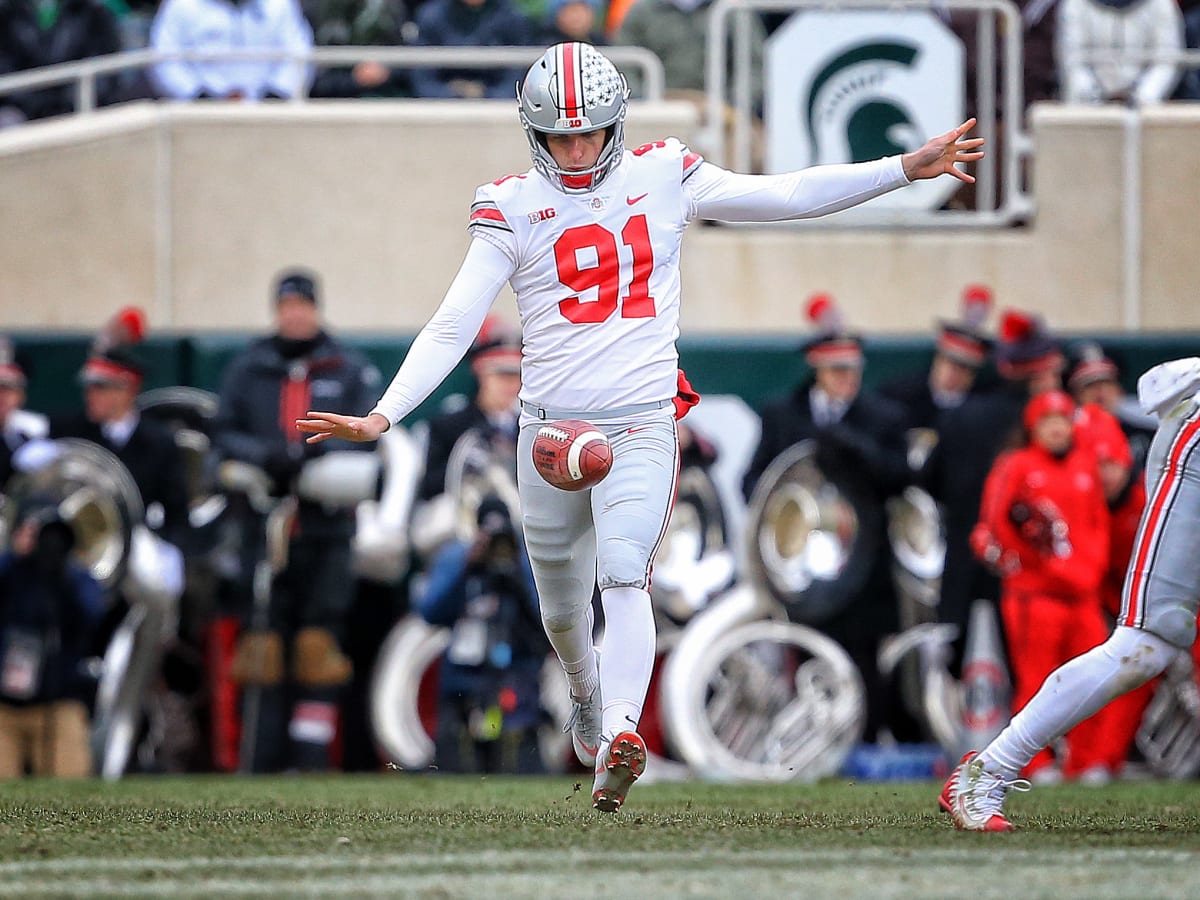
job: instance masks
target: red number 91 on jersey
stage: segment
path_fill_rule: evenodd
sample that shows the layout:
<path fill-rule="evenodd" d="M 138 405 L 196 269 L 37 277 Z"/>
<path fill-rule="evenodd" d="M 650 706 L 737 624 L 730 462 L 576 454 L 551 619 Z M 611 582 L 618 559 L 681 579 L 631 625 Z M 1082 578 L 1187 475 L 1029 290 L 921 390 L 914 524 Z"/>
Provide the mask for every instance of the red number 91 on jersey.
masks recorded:
<path fill-rule="evenodd" d="M 567 491 L 585 490 L 600 482 L 609 472 L 613 459 L 611 446 L 605 434 L 590 423 L 580 420 L 562 420 L 540 426 L 534 440 L 532 452 L 534 466 L 545 481 L 555 487 Z"/>

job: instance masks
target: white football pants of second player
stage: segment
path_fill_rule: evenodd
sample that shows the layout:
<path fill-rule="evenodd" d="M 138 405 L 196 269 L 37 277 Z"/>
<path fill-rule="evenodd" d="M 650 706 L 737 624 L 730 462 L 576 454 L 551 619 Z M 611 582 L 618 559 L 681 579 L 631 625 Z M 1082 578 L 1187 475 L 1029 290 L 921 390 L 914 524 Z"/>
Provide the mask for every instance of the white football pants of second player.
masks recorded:
<path fill-rule="evenodd" d="M 525 540 L 535 578 L 544 627 L 561 660 L 567 662 L 582 659 L 590 647 L 592 586 L 599 584 L 605 612 L 605 645 L 599 669 L 606 735 L 619 729 L 609 722 L 638 721 L 654 663 L 654 624 L 648 589 L 651 563 L 665 533 L 675 495 L 678 473 L 678 437 L 671 406 L 661 409 L 616 419 L 586 419 L 607 435 L 613 450 L 613 466 L 607 477 L 590 491 L 568 492 L 552 487 L 541 478 L 532 463 L 532 445 L 541 420 L 523 415 L 518 446 L 518 480 Z"/>

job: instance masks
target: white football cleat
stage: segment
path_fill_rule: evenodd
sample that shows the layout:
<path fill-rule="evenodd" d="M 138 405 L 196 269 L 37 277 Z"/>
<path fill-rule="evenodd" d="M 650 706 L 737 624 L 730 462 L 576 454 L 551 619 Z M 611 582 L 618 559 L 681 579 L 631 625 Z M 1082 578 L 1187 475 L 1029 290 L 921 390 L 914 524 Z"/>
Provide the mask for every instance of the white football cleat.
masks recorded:
<path fill-rule="evenodd" d="M 573 748 L 580 763 L 589 767 L 595 766 L 600 742 L 602 711 L 600 689 L 598 685 L 587 698 L 580 700 L 572 697 L 573 709 L 562 731 L 571 734 Z"/>
<path fill-rule="evenodd" d="M 603 754 L 603 758 L 596 770 L 593 791 L 593 805 L 595 809 L 606 812 L 614 812 L 620 809 L 631 786 L 645 771 L 647 752 L 643 739 L 634 731 L 624 731 L 615 736 Z"/>
<path fill-rule="evenodd" d="M 950 815 L 959 830 L 995 832 L 1011 831 L 1014 827 L 1004 814 L 1003 807 L 1008 790 L 1029 791 L 1030 783 L 1023 779 L 1009 780 L 985 770 L 976 752 L 968 752 L 948 778 L 939 797 L 939 806 Z"/>

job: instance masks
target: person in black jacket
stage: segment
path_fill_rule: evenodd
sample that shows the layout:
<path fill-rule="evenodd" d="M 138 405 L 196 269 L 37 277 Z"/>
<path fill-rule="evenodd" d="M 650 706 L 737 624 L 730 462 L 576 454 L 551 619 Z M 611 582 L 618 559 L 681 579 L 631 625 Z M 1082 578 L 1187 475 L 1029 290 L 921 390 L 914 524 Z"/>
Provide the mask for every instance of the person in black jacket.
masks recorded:
<path fill-rule="evenodd" d="M 600 5 L 598 0 L 550 0 L 546 8 L 546 22 L 539 41 L 547 45 L 573 41 L 581 41 L 597 46 L 602 46 L 608 43 L 603 32 L 603 24 L 600 20 Z"/>
<path fill-rule="evenodd" d="M 421 46 L 486 47 L 495 46 L 523 46 L 532 43 L 534 28 L 510 0 L 426 0 L 416 12 L 417 35 L 414 44 Z M 421 98 L 512 99 L 513 86 L 522 74 L 519 69 L 448 69 L 418 68 L 411 71 L 414 95 Z"/>
<path fill-rule="evenodd" d="M 145 367 L 135 347 L 144 334 L 145 322 L 141 309 L 127 307 L 118 312 L 106 325 L 96 340 L 79 376 L 83 386 L 84 410 L 82 414 L 51 419 L 50 438 L 76 438 L 90 441 L 111 452 L 125 465 L 138 488 L 146 511 L 146 524 L 162 539 L 178 547 L 186 545 L 189 528 L 186 470 L 182 454 L 168 426 L 141 416 L 136 402 L 145 377 Z"/>
<path fill-rule="evenodd" d="M 25 409 L 28 363 L 17 355 L 10 340 L 4 336 L 0 336 L 0 494 L 4 493 L 6 484 L 13 473 L 13 454 L 29 440 L 46 437 L 48 426 L 45 416 Z"/>
<path fill-rule="evenodd" d="M 45 64 L 41 36 L 35 8 L 31 0 L 0 0 L 0 76 L 34 68 Z M 0 96 L 0 128 L 18 124 L 35 115 L 35 96 L 28 91 Z"/>
<path fill-rule="evenodd" d="M 468 355 L 469 365 L 478 385 L 470 402 L 456 409 L 450 409 L 430 419 L 425 468 L 419 488 L 419 500 L 429 500 L 445 492 L 447 467 L 454 446 L 464 434 L 473 429 L 479 431 L 498 452 L 511 456 L 515 454 L 519 410 L 518 395 L 521 385 L 520 373 L 522 354 L 520 333 L 493 315 L 486 320 Z"/>
<path fill-rule="evenodd" d="M 328 769 L 340 690 L 351 678 L 352 666 L 344 651 L 346 617 L 353 599 L 352 540 L 355 529 L 355 510 L 329 510 L 314 502 L 301 500 L 289 545 L 287 567 L 276 580 L 267 622 L 255 622 L 242 636 L 233 663 L 233 676 L 244 684 L 274 689 L 263 709 L 253 769 L 270 771 L 289 766 L 305 769 Z M 231 362 L 224 373 L 213 440 L 220 457 L 259 466 L 271 477 L 275 496 L 289 495 L 305 463 L 329 451 L 374 449 L 368 446 L 343 442 L 309 445 L 290 423 L 314 406 L 331 407 L 348 412 L 370 405 L 378 388 L 378 371 L 360 354 L 344 346 L 322 329 L 317 276 L 308 270 L 296 269 L 281 273 L 274 286 L 276 332 L 253 343 Z M 248 612 L 255 565 L 265 552 L 264 521 L 247 513 L 244 519 L 239 604 Z M 285 721 L 289 698 L 292 702 L 290 721 Z M 291 738 L 290 753 L 283 729 Z"/>
<path fill-rule="evenodd" d="M 968 539 L 978 518 L 984 483 L 999 452 L 1017 445 L 1024 438 L 1021 429 L 1022 410 L 1033 395 L 1060 388 L 1065 361 L 1058 342 L 1036 316 L 1009 310 L 1002 318 L 999 337 L 994 351 L 1001 382 L 995 391 L 969 396 L 960 406 L 945 413 L 939 439 L 920 474 L 920 482 L 940 504 L 944 514 L 946 551 L 939 606 L 939 620 L 960 626 L 952 667 L 956 671 L 961 661 L 971 604 L 975 599 L 999 600 L 999 581 L 973 556 Z"/>
<path fill-rule="evenodd" d="M 761 409 L 762 436 L 743 480 L 743 493 L 750 499 L 763 472 L 781 453 L 800 441 L 811 439 L 816 443 L 817 463 L 824 475 L 855 501 L 859 527 L 855 553 L 860 557 L 847 563 L 845 580 L 837 579 L 845 591 L 844 602 L 830 607 L 826 619 L 812 624 L 844 645 L 863 675 L 868 695 L 866 740 L 873 741 L 881 726 L 908 727 L 908 723 L 889 721 L 887 694 L 876 664 L 878 641 L 898 628 L 898 611 L 892 582 L 884 512 L 884 500 L 903 489 L 910 479 L 904 443 L 904 412 L 898 405 L 862 388 L 863 353 L 861 338 L 845 330 L 833 302 L 827 295 L 818 295 L 809 303 L 809 317 L 821 331 L 803 347 L 805 359 L 813 373 L 786 398 Z"/>
<path fill-rule="evenodd" d="M 961 321 L 940 321 L 933 359 L 928 371 L 894 379 L 878 387 L 881 394 L 905 407 L 908 429 L 928 429 L 938 434 L 946 411 L 958 408 L 969 396 L 980 389 L 978 376 L 988 357 L 991 342 L 982 329 L 991 305 L 991 291 L 982 285 L 971 285 L 963 292 Z"/>
<path fill-rule="evenodd" d="M 427 579 L 415 605 L 426 622 L 451 628 L 451 640 L 443 656 L 439 677 L 439 704 L 435 762 L 440 770 L 451 772 L 474 771 L 528 774 L 542 771 L 536 732 L 541 720 L 539 675 L 550 648 L 541 628 L 539 608 L 530 565 L 506 504 L 493 494 L 482 499 L 477 512 L 478 531 L 472 541 L 453 540 L 442 546 L 430 567 Z"/>
<path fill-rule="evenodd" d="M 44 4 L 42 42 L 43 54 L 39 65 L 52 65 L 115 53 L 122 49 L 118 20 L 112 10 L 101 0 L 59 0 Z M 34 95 L 35 106 L 30 118 L 64 114 L 75 110 L 74 86 L 69 84 L 38 90 Z M 107 105 L 124 99 L 121 76 L 111 75 L 98 78 L 96 84 L 98 105 Z"/>
<path fill-rule="evenodd" d="M 21 777 L 27 769 L 37 776 L 86 777 L 92 771 L 87 704 L 94 684 L 85 671 L 84 659 L 92 654 L 105 603 L 100 586 L 84 569 L 69 560 L 75 536 L 70 526 L 57 517 L 57 504 L 31 495 L 19 504 L 9 551 L 0 555 L 0 780 Z"/>

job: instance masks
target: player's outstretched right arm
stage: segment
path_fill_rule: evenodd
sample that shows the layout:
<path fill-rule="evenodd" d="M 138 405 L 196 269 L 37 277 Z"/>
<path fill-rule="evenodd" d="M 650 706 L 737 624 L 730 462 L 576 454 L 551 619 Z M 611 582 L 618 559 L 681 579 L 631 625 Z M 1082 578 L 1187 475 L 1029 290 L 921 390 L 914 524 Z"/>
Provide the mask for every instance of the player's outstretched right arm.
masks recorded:
<path fill-rule="evenodd" d="M 425 400 L 466 354 L 501 288 L 511 276 L 516 267 L 508 255 L 486 240 L 473 239 L 458 273 L 438 309 L 417 336 L 390 385 L 373 410 L 361 417 L 314 411 L 295 423 L 299 431 L 309 434 L 306 442 L 317 443 L 334 437 L 354 441 L 374 441 L 394 423 L 398 422 Z"/>

